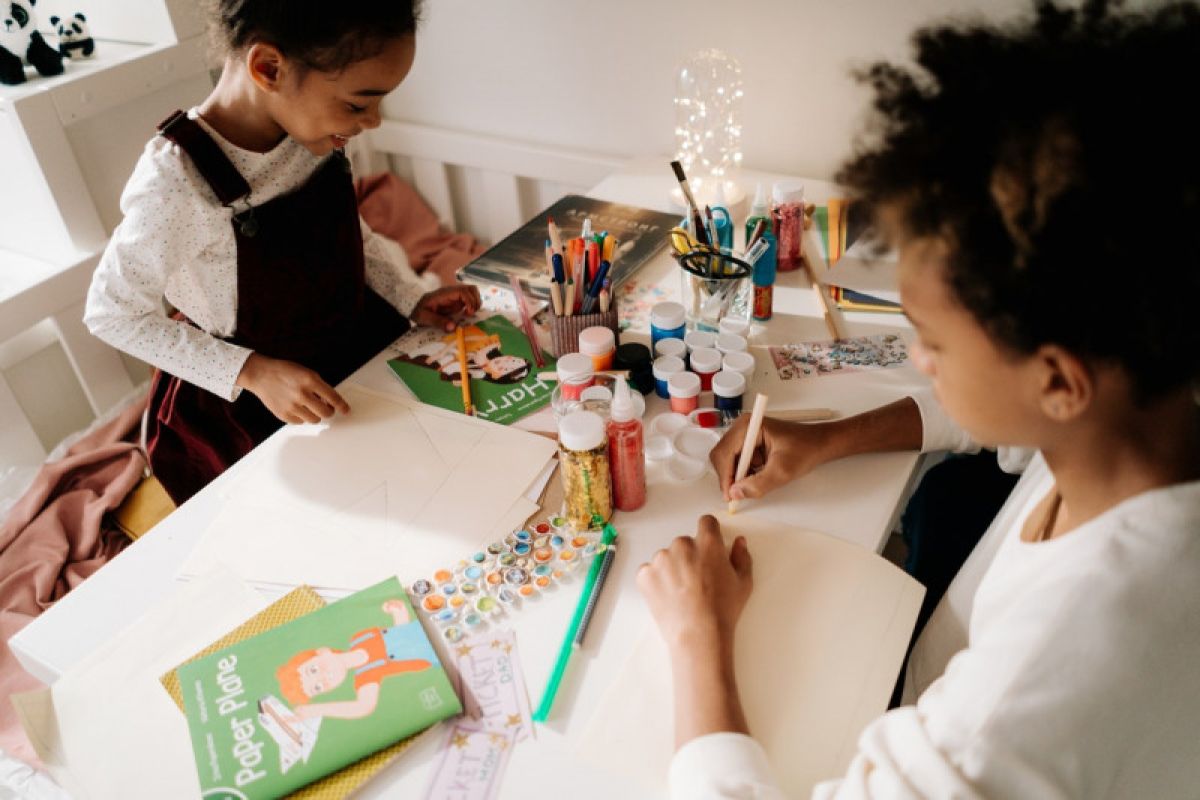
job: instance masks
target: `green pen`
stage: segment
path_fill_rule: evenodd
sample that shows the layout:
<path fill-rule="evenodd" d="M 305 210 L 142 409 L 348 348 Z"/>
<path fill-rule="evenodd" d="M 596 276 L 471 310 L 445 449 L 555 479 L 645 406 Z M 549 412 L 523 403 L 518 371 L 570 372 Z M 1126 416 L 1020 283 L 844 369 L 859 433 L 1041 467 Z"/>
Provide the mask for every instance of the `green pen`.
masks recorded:
<path fill-rule="evenodd" d="M 555 664 L 537 710 L 532 715 L 533 721 L 546 722 L 549 717 L 558 690 L 572 653 L 577 648 L 576 636 L 589 605 L 593 605 L 593 591 L 605 560 L 598 551 L 592 562 L 575 610 L 565 635 Z M 616 529 L 610 523 L 605 525 L 600 543 L 605 551 L 612 547 L 617 537 Z"/>

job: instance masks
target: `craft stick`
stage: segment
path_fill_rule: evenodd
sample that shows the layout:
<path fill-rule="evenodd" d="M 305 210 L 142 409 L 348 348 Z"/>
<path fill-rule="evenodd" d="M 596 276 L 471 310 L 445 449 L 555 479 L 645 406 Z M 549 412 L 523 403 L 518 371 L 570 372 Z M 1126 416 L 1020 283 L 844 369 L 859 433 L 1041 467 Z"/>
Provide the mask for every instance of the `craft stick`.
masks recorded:
<path fill-rule="evenodd" d="M 462 393 L 463 410 L 465 415 L 473 417 L 473 408 L 470 391 L 470 375 L 468 366 L 464 328 L 460 326 L 456 330 L 456 340 L 458 360 L 460 369 L 460 378 Z"/>
<path fill-rule="evenodd" d="M 735 474 L 734 483 L 743 480 L 747 475 L 759 435 L 768 399 L 765 394 L 760 393 L 756 396 L 749 423 L 747 428 Z M 738 500 L 730 500 L 728 504 L 728 513 L 733 514 L 737 512 Z"/>
<path fill-rule="evenodd" d="M 840 317 L 831 297 L 824 284 L 819 281 L 808 259 L 802 259 L 806 273 L 810 280 L 813 290 L 822 306 L 824 321 L 831 336 L 836 340 L 845 339 L 846 335 L 840 323 Z"/>
<path fill-rule="evenodd" d="M 807 409 L 781 410 L 768 410 L 765 415 L 771 418 L 783 421 L 808 422 L 825 421 L 840 416 L 836 410 L 828 408 L 811 408 Z"/>

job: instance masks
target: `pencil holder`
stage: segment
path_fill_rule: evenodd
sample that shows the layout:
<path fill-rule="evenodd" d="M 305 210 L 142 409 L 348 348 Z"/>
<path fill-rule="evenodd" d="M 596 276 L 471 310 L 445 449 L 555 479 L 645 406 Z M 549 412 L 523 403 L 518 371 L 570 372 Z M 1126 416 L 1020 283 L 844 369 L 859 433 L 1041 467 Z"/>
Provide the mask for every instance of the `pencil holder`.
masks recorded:
<path fill-rule="evenodd" d="M 753 267 L 741 259 L 725 253 L 716 253 L 705 249 L 694 250 L 676 257 L 680 266 L 682 300 L 690 326 L 695 330 L 718 331 L 720 322 L 724 317 L 748 320 L 750 314 Z"/>
<path fill-rule="evenodd" d="M 612 330 L 619 345 L 618 315 L 615 305 L 605 312 L 567 316 L 550 316 L 551 348 L 556 358 L 569 353 L 579 352 L 578 340 L 580 332 L 586 328 L 596 326 L 606 327 Z"/>

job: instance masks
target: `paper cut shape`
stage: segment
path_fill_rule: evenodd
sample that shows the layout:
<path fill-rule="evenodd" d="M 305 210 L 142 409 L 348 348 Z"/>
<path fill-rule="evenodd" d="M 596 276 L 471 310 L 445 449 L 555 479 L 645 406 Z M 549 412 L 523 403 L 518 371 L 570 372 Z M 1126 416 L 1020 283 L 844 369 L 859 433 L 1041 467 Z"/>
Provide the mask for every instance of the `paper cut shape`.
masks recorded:
<path fill-rule="evenodd" d="M 754 588 L 737 630 L 736 669 L 740 696 L 752 734 L 763 744 L 776 777 L 788 797 L 808 797 L 815 782 L 842 776 L 856 748 L 857 737 L 868 722 L 885 711 L 925 591 L 917 582 L 890 563 L 866 549 L 822 534 L 755 519 L 750 513 L 719 516 L 726 541 L 745 534 L 754 560 Z M 586 759 L 602 753 L 604 768 L 621 771 L 662 791 L 674 749 L 671 671 L 666 648 L 652 623 L 607 691 L 576 749 Z"/>

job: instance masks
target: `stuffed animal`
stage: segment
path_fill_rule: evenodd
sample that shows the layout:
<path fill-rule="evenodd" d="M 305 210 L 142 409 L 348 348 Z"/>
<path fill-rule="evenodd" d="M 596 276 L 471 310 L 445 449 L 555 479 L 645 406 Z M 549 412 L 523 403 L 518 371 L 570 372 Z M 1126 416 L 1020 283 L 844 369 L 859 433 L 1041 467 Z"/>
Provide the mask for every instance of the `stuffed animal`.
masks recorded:
<path fill-rule="evenodd" d="M 94 41 L 88 28 L 85 15 L 77 12 L 71 19 L 61 19 L 57 16 L 50 16 L 49 21 L 56 29 L 59 40 L 59 51 L 63 57 L 71 59 L 80 59 L 92 56 L 95 48 Z"/>
<path fill-rule="evenodd" d="M 24 62 L 28 61 L 42 76 L 51 76 L 63 73 L 62 55 L 47 44 L 37 28 L 37 19 L 33 9 L 35 0 L 0 0 L 0 83 L 11 85 L 23 83 L 26 79 Z"/>

